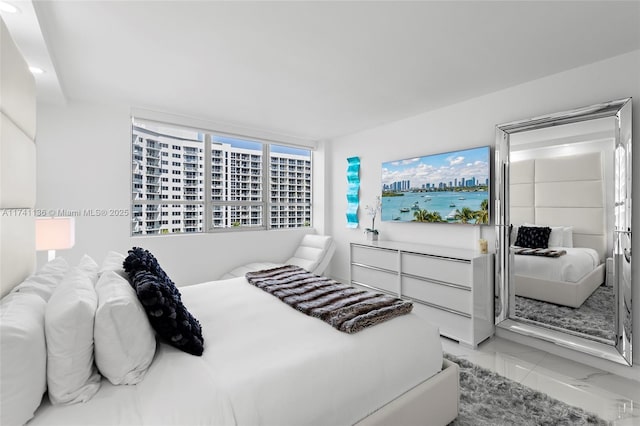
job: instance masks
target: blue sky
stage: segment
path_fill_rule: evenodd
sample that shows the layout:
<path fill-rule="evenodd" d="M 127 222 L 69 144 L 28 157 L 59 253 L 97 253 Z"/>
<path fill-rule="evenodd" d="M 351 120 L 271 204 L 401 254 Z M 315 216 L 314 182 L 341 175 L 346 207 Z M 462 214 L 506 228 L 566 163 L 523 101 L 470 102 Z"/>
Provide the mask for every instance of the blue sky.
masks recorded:
<path fill-rule="evenodd" d="M 461 178 L 467 179 L 474 177 L 483 183 L 489 177 L 489 146 L 470 149 L 388 162 L 382 163 L 382 184 L 389 184 L 402 180 L 411 180 L 411 187 L 419 187 L 427 183 L 437 185 L 441 182 L 449 183 Z"/>
<path fill-rule="evenodd" d="M 241 148 L 246 149 L 251 149 L 261 151 L 262 149 L 260 143 L 248 140 L 246 140 L 225 136 L 221 136 L 217 135 L 212 138 L 214 142 L 230 144 L 232 146 Z M 271 152 L 276 153 L 294 154 L 296 155 L 309 156 L 310 152 L 309 150 L 300 149 L 277 145 L 271 144 Z"/>

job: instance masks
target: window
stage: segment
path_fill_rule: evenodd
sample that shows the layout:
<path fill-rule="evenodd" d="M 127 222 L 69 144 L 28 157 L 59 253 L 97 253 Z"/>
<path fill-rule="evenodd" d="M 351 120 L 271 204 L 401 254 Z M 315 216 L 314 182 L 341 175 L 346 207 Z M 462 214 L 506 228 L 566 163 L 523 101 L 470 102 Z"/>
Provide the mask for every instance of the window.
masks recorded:
<path fill-rule="evenodd" d="M 132 126 L 132 177 L 132 208 L 133 214 L 132 235 L 188 233 L 231 231 L 245 229 L 271 229 L 304 227 L 312 225 L 312 159 L 310 150 L 266 143 L 246 138 L 222 135 L 217 133 L 134 119 Z M 175 158 L 181 158 L 182 162 L 172 162 L 170 169 L 160 169 L 159 159 L 170 154 Z M 170 216 L 176 218 L 169 224 L 159 218 Z M 172 186 L 160 185 L 161 182 L 173 182 Z M 172 205 L 162 204 L 163 200 L 171 200 Z"/>

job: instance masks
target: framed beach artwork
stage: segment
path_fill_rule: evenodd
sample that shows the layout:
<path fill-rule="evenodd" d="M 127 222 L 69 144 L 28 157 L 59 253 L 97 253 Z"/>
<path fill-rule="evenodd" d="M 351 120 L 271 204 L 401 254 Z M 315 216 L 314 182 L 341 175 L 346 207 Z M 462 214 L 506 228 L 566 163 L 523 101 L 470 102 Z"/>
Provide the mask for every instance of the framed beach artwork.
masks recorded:
<path fill-rule="evenodd" d="M 381 217 L 382 221 L 437 223 L 481 224 L 489 224 L 490 152 L 489 146 L 475 148 L 392 161 L 382 163 L 382 204 Z"/>

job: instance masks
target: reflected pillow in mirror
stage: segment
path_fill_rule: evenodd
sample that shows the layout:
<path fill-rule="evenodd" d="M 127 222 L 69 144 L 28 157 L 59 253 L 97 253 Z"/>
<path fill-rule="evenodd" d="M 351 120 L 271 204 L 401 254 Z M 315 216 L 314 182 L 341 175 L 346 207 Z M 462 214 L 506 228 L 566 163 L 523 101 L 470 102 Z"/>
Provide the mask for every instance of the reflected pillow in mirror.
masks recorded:
<path fill-rule="evenodd" d="M 573 228 L 574 227 L 571 226 L 567 227 L 563 227 L 563 247 L 573 248 Z"/>
<path fill-rule="evenodd" d="M 533 227 L 521 226 L 518 230 L 517 238 L 515 244 L 517 246 L 529 248 L 548 248 L 549 238 L 551 231 L 551 227 Z"/>
<path fill-rule="evenodd" d="M 515 242 L 517 238 L 518 231 L 520 226 L 518 225 L 514 226 L 512 223 L 510 226 L 510 239 L 509 244 L 511 245 L 515 245 Z"/>

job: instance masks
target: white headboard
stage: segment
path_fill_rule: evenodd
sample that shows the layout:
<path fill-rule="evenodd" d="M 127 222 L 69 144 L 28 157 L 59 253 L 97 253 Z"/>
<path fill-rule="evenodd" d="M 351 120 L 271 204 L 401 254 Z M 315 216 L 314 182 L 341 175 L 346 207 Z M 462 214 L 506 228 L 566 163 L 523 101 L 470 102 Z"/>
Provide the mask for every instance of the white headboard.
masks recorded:
<path fill-rule="evenodd" d="M 551 226 L 573 226 L 573 239 L 575 247 L 587 247 L 595 249 L 600 255 L 601 260 L 604 259 L 607 246 L 605 201 L 602 156 L 601 152 L 594 152 L 583 154 L 552 158 L 534 159 L 510 163 L 510 220 L 513 225 L 528 223 Z"/>
<path fill-rule="evenodd" d="M 35 261 L 34 215 L 36 188 L 36 159 L 35 155 L 36 113 L 36 89 L 34 79 L 21 55 L 12 40 L 4 22 L 0 19 L 1 66 L 0 73 L 0 263 L 0 298 L 34 271 Z"/>

